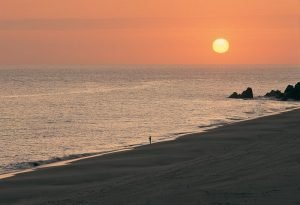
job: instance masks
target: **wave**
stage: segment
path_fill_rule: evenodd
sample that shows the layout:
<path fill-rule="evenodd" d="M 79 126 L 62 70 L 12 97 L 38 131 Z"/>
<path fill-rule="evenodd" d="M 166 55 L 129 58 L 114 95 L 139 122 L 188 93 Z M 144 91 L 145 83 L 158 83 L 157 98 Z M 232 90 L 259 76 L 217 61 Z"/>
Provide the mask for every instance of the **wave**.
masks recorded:
<path fill-rule="evenodd" d="M 199 128 L 206 129 L 213 128 L 226 125 L 227 124 L 229 123 L 227 122 L 224 121 L 224 122 L 213 123 L 208 125 L 201 125 L 197 127 Z"/>
<path fill-rule="evenodd" d="M 88 157 L 101 154 L 102 153 L 86 153 L 82 154 L 74 154 L 62 157 L 54 157 L 50 159 L 46 160 L 40 160 L 34 161 L 22 162 L 11 164 L 5 165 L 7 166 L 2 166 L 1 168 L 4 172 L 0 174 L 6 174 L 11 172 L 15 172 L 17 170 L 22 170 L 35 168 L 39 167 L 43 165 L 53 164 L 53 163 L 71 160 L 87 157 Z"/>

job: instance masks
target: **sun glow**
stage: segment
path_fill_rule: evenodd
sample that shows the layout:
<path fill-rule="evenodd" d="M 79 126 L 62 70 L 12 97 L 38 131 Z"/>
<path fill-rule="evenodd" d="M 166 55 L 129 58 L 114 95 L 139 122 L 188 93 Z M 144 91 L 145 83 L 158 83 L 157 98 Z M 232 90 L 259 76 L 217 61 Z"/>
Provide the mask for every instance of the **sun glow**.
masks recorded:
<path fill-rule="evenodd" d="M 222 38 L 219 38 L 215 40 L 212 45 L 213 49 L 216 53 L 220 53 L 220 54 L 228 52 L 229 48 L 229 43 L 226 39 Z"/>

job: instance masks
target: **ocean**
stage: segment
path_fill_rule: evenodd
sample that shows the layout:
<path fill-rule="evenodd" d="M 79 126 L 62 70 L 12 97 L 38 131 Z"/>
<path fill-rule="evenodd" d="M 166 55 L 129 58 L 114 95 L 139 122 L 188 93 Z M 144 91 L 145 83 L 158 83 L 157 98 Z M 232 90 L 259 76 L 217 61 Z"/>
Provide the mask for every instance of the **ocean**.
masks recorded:
<path fill-rule="evenodd" d="M 256 96 L 260 96 L 273 89 L 284 90 L 288 84 L 295 84 L 300 81 L 300 67 L 289 65 L 233 65 L 216 66 L 210 65 L 141 65 L 123 66 L 119 65 L 107 66 L 0 66 L 0 173 L 6 173 L 61 160 L 131 148 L 149 143 L 148 138 L 151 134 L 153 143 L 174 139 L 179 136 L 190 133 L 201 132 L 217 126 L 272 114 L 300 107 L 300 103 L 291 101 L 283 102 L 261 98 L 256 98 L 252 100 L 240 100 L 226 98 L 234 91 L 242 92 L 248 87 L 252 87 Z"/>

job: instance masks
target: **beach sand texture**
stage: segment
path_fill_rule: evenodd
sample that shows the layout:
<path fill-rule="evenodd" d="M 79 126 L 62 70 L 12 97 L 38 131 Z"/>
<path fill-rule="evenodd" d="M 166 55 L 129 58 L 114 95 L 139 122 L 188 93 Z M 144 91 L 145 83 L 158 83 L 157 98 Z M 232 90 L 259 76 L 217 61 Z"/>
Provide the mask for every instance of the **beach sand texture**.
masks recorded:
<path fill-rule="evenodd" d="M 160 205 L 195 204 L 200 205 L 209 204 L 218 205 L 259 204 L 264 205 L 268 204 L 277 205 L 300 204 L 300 109 L 289 112 L 224 126 L 203 133 L 187 135 L 176 140 L 139 147 L 131 150 L 78 161 L 65 166 L 44 168 L 36 171 L 22 174 L 9 178 L 0 180 L 0 204 L 6 205 L 13 204 L 49 204 L 53 205 L 68 204 L 95 204 L 108 205 L 134 204 L 138 205 L 145 204 Z M 149 139 L 146 135 L 145 141 Z"/>

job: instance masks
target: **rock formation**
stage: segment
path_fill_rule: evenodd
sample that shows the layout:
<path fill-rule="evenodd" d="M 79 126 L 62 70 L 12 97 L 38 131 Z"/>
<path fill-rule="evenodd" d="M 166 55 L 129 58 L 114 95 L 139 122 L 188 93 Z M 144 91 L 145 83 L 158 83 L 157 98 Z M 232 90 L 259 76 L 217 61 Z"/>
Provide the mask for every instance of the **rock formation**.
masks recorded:
<path fill-rule="evenodd" d="M 270 97 L 281 100 L 295 100 L 299 101 L 300 99 L 300 82 L 299 82 L 294 86 L 289 84 L 283 93 L 281 91 L 277 90 L 273 90 L 266 94 L 265 97 Z"/>
<path fill-rule="evenodd" d="M 248 87 L 250 88 L 247 88 L 244 92 L 243 90 L 242 94 L 237 94 L 239 93 L 235 92 L 231 95 L 230 94 L 229 98 L 242 99 L 253 99 L 253 93 L 252 88 Z"/>

